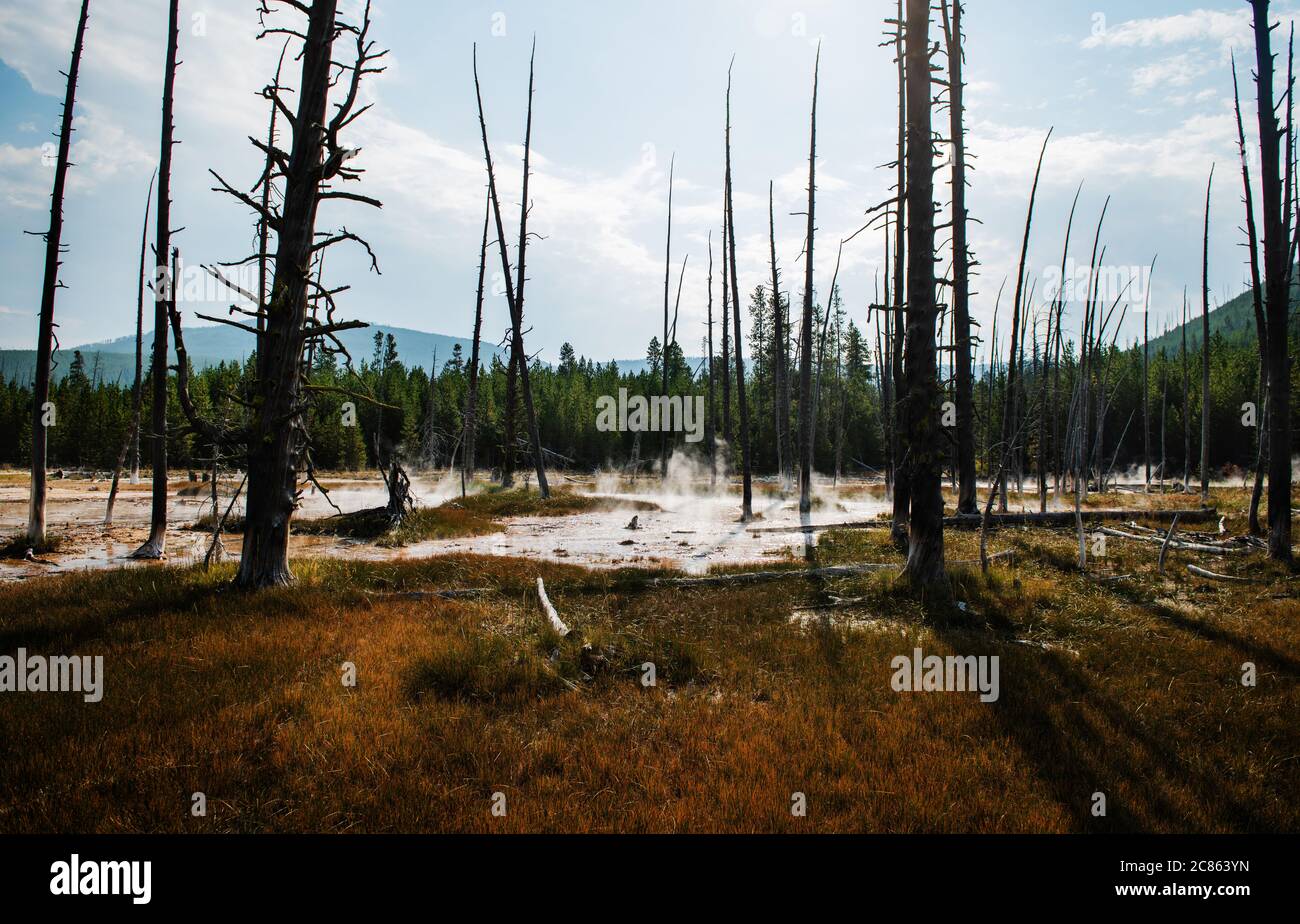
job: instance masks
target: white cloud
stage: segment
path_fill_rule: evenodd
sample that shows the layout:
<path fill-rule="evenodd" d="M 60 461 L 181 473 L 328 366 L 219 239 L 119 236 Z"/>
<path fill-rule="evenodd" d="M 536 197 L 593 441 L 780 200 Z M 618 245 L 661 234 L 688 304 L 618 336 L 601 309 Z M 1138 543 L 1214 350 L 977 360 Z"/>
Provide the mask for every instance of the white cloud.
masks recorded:
<path fill-rule="evenodd" d="M 1212 10 L 1196 10 L 1185 14 L 1129 20 L 1112 26 L 1101 20 L 1090 36 L 1080 43 L 1082 48 L 1146 47 L 1184 43 L 1210 41 L 1223 45 L 1242 45 L 1251 42 L 1251 14 L 1242 8 L 1231 13 Z"/>
<path fill-rule="evenodd" d="M 1203 179 L 1212 161 L 1234 157 L 1236 124 L 1229 110 L 1212 113 L 1192 115 L 1164 133 L 1123 135 L 1099 130 L 1072 134 L 1054 133 L 1044 162 L 1043 183 L 1072 186 L 1085 178 L 1109 177 L 1117 179 Z M 979 153 L 980 179 L 1027 190 L 1045 131 L 1041 128 L 1000 124 L 985 120 L 972 125 L 971 148 Z"/>
<path fill-rule="evenodd" d="M 1214 64 L 1202 56 L 1190 52 L 1167 57 L 1139 67 L 1134 71 L 1132 85 L 1134 92 L 1145 93 L 1157 88 L 1184 87 L 1213 68 Z"/>

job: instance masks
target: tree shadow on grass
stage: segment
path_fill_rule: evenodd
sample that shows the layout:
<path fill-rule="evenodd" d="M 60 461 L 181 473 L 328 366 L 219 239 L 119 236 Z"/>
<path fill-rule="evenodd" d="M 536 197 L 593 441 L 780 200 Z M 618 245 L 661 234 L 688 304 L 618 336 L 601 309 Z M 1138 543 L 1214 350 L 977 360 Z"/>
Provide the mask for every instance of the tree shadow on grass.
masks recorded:
<path fill-rule="evenodd" d="M 1262 830 L 1258 812 L 1233 795 L 1223 779 L 1194 769 L 1178 756 L 1178 738 L 1163 738 L 1136 719 L 1136 712 L 1104 691 L 1070 653 L 998 644 L 1014 634 L 1015 626 L 996 610 L 985 615 L 990 636 L 978 641 L 958 623 L 941 619 L 934 621 L 935 634 L 959 654 L 1001 655 L 1000 698 L 990 705 L 999 724 L 1035 768 L 1035 775 L 1072 819 L 1074 829 L 1091 832 L 1142 831 Z M 1106 816 L 1093 816 L 1094 792 L 1106 794 Z"/>

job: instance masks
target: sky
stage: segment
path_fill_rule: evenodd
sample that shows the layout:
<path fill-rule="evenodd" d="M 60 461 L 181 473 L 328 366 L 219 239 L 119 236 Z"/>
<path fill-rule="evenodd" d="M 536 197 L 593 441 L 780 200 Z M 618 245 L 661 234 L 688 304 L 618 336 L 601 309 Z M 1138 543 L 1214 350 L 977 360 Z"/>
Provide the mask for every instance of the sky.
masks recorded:
<path fill-rule="evenodd" d="M 673 286 L 686 259 L 678 337 L 688 354 L 702 352 L 711 233 L 715 313 L 719 306 L 724 97 L 732 57 L 732 127 L 738 270 L 745 293 L 768 280 L 768 182 L 775 198 L 777 256 L 785 284 L 801 297 L 811 92 L 816 46 L 821 45 L 817 146 L 816 290 L 829 288 L 840 242 L 864 225 L 866 211 L 892 194 L 897 79 L 890 48 L 881 47 L 892 0 L 717 0 L 472 2 L 374 1 L 372 36 L 390 53 L 362 93 L 373 107 L 344 133 L 365 173 L 355 190 L 383 201 L 382 211 L 335 201 L 322 206 L 318 229 L 347 227 L 372 243 L 381 272 L 373 273 L 363 249 L 332 247 L 324 272 L 329 286 L 351 286 L 339 299 L 340 316 L 460 336 L 471 333 L 486 184 L 470 63 L 475 42 L 506 227 L 517 226 L 530 44 L 537 45 L 526 316 L 528 350 L 554 360 L 564 342 L 593 359 L 638 358 L 661 329 L 669 163 L 674 165 Z M 978 265 L 971 311 L 986 333 L 1004 279 L 1003 318 L 1011 298 L 1035 163 L 1049 129 L 1026 269 L 1039 311 L 1059 272 L 1067 217 L 1081 183 L 1069 259 L 1086 268 L 1099 214 L 1107 198 L 1103 295 L 1130 304 L 1120 342 L 1140 337 L 1148 287 L 1152 335 L 1180 314 L 1185 285 L 1198 311 L 1206 182 L 1212 165 L 1209 284 L 1212 306 L 1242 291 L 1248 277 L 1229 54 L 1237 51 L 1249 135 L 1254 137 L 1251 33 L 1246 2 L 970 0 L 965 13 L 971 242 Z M 167 19 L 165 0 L 92 0 L 76 108 L 73 160 L 65 203 L 64 258 L 55 316 L 63 348 L 132 333 L 144 197 L 156 161 Z M 212 188 L 210 169 L 245 190 L 255 184 L 262 160 L 248 139 L 266 132 L 267 104 L 259 94 L 273 75 L 283 36 L 258 37 L 257 0 L 182 0 L 172 218 L 186 268 L 181 296 L 187 326 L 223 309 L 233 296 L 202 280 L 200 264 L 241 259 L 255 247 L 250 211 Z M 34 347 L 44 254 L 41 239 L 22 233 L 46 227 L 53 172 L 51 157 L 78 8 L 77 0 L 0 0 L 0 348 Z M 851 318 L 862 328 L 883 276 L 884 232 L 872 230 L 843 245 L 837 286 Z M 491 263 L 483 339 L 500 341 L 509 322 L 500 276 Z M 935 190 L 946 213 L 948 171 L 939 171 Z M 1274 2 L 1274 14 L 1289 24 L 1295 4 Z M 1066 328 L 1077 330 L 1078 304 L 1071 304 Z M 272 20 L 290 26 L 297 15 L 287 11 Z M 946 129 L 947 110 L 936 110 L 936 127 Z"/>

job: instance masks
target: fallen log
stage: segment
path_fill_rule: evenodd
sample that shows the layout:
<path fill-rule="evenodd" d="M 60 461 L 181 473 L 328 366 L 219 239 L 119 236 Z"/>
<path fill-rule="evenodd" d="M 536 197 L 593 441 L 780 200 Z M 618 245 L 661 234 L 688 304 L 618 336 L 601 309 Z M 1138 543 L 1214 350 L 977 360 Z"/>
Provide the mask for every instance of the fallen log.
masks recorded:
<path fill-rule="evenodd" d="M 1244 583 L 1256 583 L 1252 578 L 1219 574 L 1188 563 L 1187 569 L 1192 574 L 1206 579 L 1227 582 Z"/>
<path fill-rule="evenodd" d="M 460 599 L 473 599 L 490 592 L 491 588 L 465 588 L 457 589 L 403 591 L 392 591 L 366 592 L 368 596 L 421 600 L 434 598 L 451 600 Z"/>
<path fill-rule="evenodd" d="M 1240 551 L 1239 547 L 1212 545 L 1182 541 L 1171 541 L 1167 538 L 1163 539 L 1157 536 L 1138 535 L 1107 527 L 1101 527 L 1095 531 L 1104 535 L 1144 542 L 1161 544 L 1177 550 L 1192 551 L 1210 554 L 1217 554 L 1226 555 Z"/>
<path fill-rule="evenodd" d="M 772 571 L 743 572 L 692 578 L 659 578 L 649 582 L 651 586 L 690 587 L 725 586 L 736 584 L 756 584 L 791 578 L 823 578 L 850 577 L 891 570 L 901 571 L 903 565 L 899 563 L 860 563 L 849 565 L 832 566 L 810 569 L 792 569 Z M 1014 550 L 1007 550 L 989 556 L 989 561 L 1014 557 Z M 948 562 L 953 566 L 972 566 L 980 564 L 977 560 Z"/>
<path fill-rule="evenodd" d="M 1122 521 L 1138 517 L 1160 520 L 1169 520 L 1178 515 L 1183 522 L 1212 522 L 1220 516 L 1215 508 L 1197 508 L 1186 510 L 1099 509 L 1081 511 L 1084 522 Z M 990 527 L 1020 525 L 1073 526 L 1075 521 L 1074 511 L 1054 511 L 1045 513 L 1035 512 L 991 514 L 989 518 Z M 771 533 L 796 533 L 817 532 L 833 529 L 887 529 L 892 525 L 889 519 L 878 520 L 756 528 L 747 531 L 752 535 Z M 944 528 L 978 529 L 982 520 L 979 513 L 944 517 Z"/>
<path fill-rule="evenodd" d="M 833 566 L 811 569 L 791 569 L 776 571 L 743 572 L 694 578 L 661 578 L 650 581 L 651 586 L 686 587 L 700 587 L 763 583 L 790 578 L 848 577 L 888 570 L 900 570 L 903 565 L 892 563 L 865 563 L 854 565 Z"/>
<path fill-rule="evenodd" d="M 1219 515 L 1216 508 L 1198 508 L 1186 510 L 1144 510 L 1128 508 L 1081 510 L 1080 514 L 1085 523 L 1092 522 L 1121 521 L 1138 517 L 1168 521 L 1177 516 L 1184 522 L 1208 522 L 1217 519 Z M 994 525 L 1031 525 L 1074 526 L 1076 514 L 1072 511 L 1054 511 L 1045 513 L 1035 512 L 993 514 L 989 522 Z M 944 526 L 978 528 L 981 519 L 978 514 L 945 517 Z"/>

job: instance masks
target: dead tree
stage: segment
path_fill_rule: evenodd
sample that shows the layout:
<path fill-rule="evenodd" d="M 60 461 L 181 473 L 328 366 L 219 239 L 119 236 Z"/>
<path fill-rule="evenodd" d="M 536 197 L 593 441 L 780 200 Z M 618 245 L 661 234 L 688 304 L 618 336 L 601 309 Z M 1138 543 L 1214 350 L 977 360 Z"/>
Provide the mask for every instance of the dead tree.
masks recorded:
<path fill-rule="evenodd" d="M 778 466 L 783 492 L 788 492 L 792 486 L 793 462 L 790 426 L 790 392 L 788 379 L 787 348 L 789 338 L 785 323 L 785 314 L 780 294 L 779 275 L 776 259 L 773 200 L 773 182 L 769 180 L 769 237 L 771 280 L 771 297 L 773 316 L 773 340 L 775 431 Z"/>
<path fill-rule="evenodd" d="M 1142 407 L 1143 419 L 1143 450 L 1145 470 L 1144 489 L 1148 491 L 1152 477 L 1150 428 L 1149 423 L 1150 409 L 1149 360 L 1149 315 L 1151 290 L 1150 285 L 1158 255 L 1152 261 L 1146 288 L 1143 315 L 1143 403 Z"/>
<path fill-rule="evenodd" d="M 152 377 L 151 439 L 152 473 L 151 521 L 149 538 L 132 555 L 136 558 L 158 559 L 165 556 L 168 490 L 167 446 L 166 441 L 168 390 L 167 383 L 168 335 L 169 317 L 175 297 L 174 284 L 167 261 L 170 250 L 170 204 L 171 157 L 174 143 L 173 98 L 178 45 L 178 0 L 171 0 L 169 7 L 168 42 L 164 75 L 157 209 L 155 224 L 154 257 L 156 264 L 153 282 L 155 309 L 151 373 Z"/>
<path fill-rule="evenodd" d="M 714 383 L 713 301 L 713 259 L 710 229 L 708 237 L 707 314 L 707 361 L 706 372 L 707 394 L 707 413 L 705 419 L 705 438 L 710 465 L 711 483 L 716 483 L 717 473 L 716 421 L 715 414 Z"/>
<path fill-rule="evenodd" d="M 523 173 L 519 239 L 517 251 L 518 267 L 517 281 L 512 281 L 499 200 L 488 137 L 477 68 L 475 47 L 473 65 L 476 95 L 492 205 L 512 326 L 511 339 L 519 386 L 522 391 L 530 444 L 541 497 L 546 498 L 550 496 L 531 386 L 528 360 L 523 341 L 523 299 L 526 276 L 527 217 L 531 206 L 528 198 L 534 80 L 533 59 L 530 55 L 530 72 L 523 161 Z"/>
<path fill-rule="evenodd" d="M 907 155 L 907 122 L 908 100 L 906 89 L 906 61 L 904 38 L 906 29 L 903 0 L 897 0 L 897 15 L 893 40 L 897 75 L 898 102 L 894 242 L 893 264 L 894 278 L 892 301 L 894 311 L 891 373 L 893 406 L 893 489 L 891 538 L 896 547 L 905 548 L 908 541 L 911 488 L 910 457 L 903 444 L 903 436 L 907 431 L 907 401 L 903 400 L 906 320 L 906 237 L 908 208 L 906 159 Z"/>
<path fill-rule="evenodd" d="M 519 361 L 511 331 L 507 331 L 506 337 L 508 344 L 508 362 L 505 393 L 505 406 L 503 410 L 503 431 L 504 439 L 502 451 L 501 488 L 512 488 L 514 483 L 514 467 L 515 463 L 518 396 L 518 379 Z"/>
<path fill-rule="evenodd" d="M 277 143 L 277 123 L 279 111 L 275 102 L 270 100 L 264 169 L 260 184 L 262 213 L 258 217 L 258 287 L 259 305 L 265 304 L 269 297 L 267 287 L 270 256 L 269 248 L 270 228 L 263 215 L 269 212 L 273 188 L 272 178 L 275 173 L 275 163 L 271 153 Z M 273 86 L 279 88 L 285 54 L 288 48 L 289 38 L 282 47 L 276 69 Z M 259 314 L 256 323 L 260 331 L 264 318 Z M 308 362 L 309 371 L 312 364 Z"/>
<path fill-rule="evenodd" d="M 142 387 L 143 367 L 142 363 L 143 357 L 142 349 L 145 263 L 147 248 L 148 216 L 152 201 L 153 186 L 157 171 L 151 177 L 148 189 L 140 245 L 139 268 L 136 280 L 137 300 L 135 366 L 132 390 L 132 415 L 127 434 L 115 466 L 105 513 L 104 527 L 112 526 L 114 508 L 122 471 L 128 454 L 134 449 L 132 483 L 137 483 L 139 459 L 138 453 L 143 394 Z"/>
<path fill-rule="evenodd" d="M 473 478 L 476 467 L 477 406 L 478 396 L 481 334 L 489 224 L 491 213 L 491 199 L 485 197 L 485 212 L 481 242 L 470 362 L 468 377 L 463 435 L 462 470 L 465 478 Z"/>
<path fill-rule="evenodd" d="M 721 330 L 722 334 L 720 363 L 722 375 L 721 391 L 722 413 L 722 440 L 727 448 L 727 468 L 730 468 L 730 446 L 732 437 L 730 384 L 731 378 L 730 328 L 729 275 L 729 252 L 727 215 L 726 204 L 728 192 L 724 187 L 722 214 L 722 319 Z"/>
<path fill-rule="evenodd" d="M 669 345 L 669 310 L 670 286 L 672 230 L 672 205 L 675 153 L 670 160 L 670 168 L 668 182 L 667 225 L 665 252 L 665 268 L 663 292 L 663 313 L 662 388 L 661 394 L 667 398 L 669 391 L 669 362 L 671 353 Z M 661 428 L 660 478 L 666 480 L 668 467 L 670 436 L 667 426 Z"/>
<path fill-rule="evenodd" d="M 1183 406 L 1184 452 L 1184 476 L 1182 480 L 1182 491 L 1187 494 L 1190 490 L 1191 438 L 1190 407 L 1190 385 L 1189 358 L 1187 338 L 1188 322 L 1188 300 L 1185 286 L 1183 295 L 1182 332 L 1181 353 L 1183 377 Z"/>
<path fill-rule="evenodd" d="M 1049 129 L 1040 151 L 1031 191 L 1022 240 L 1017 280 L 1012 309 L 1011 350 L 1001 430 L 1001 445 L 1007 447 L 1013 460 L 1017 453 L 1008 444 L 1015 432 L 1016 389 L 1020 363 L 1017 354 L 1024 350 L 1021 342 L 1022 308 L 1024 304 L 1024 294 L 1027 254 L 1030 240 L 1032 221 L 1042 164 L 1046 148 L 1053 131 Z M 1005 465 L 999 480 L 1001 488 L 1000 510 L 1006 512 L 1006 485 L 1007 473 Z"/>
<path fill-rule="evenodd" d="M 751 440 L 747 397 L 745 387 L 745 375 L 741 334 L 741 315 L 736 256 L 731 159 L 731 121 L 730 117 L 731 69 L 729 65 L 726 95 L 724 144 L 725 148 L 725 178 L 724 185 L 726 233 L 728 244 L 728 272 L 731 284 L 733 332 L 742 463 L 742 521 L 747 522 L 752 519 L 752 497 Z"/>
<path fill-rule="evenodd" d="M 907 159 L 908 263 L 906 357 L 906 450 L 910 458 L 911 484 L 908 554 L 904 573 L 916 592 L 942 599 L 948 594 L 944 557 L 942 474 L 944 452 L 940 424 L 940 392 L 937 373 L 935 328 L 938 310 L 935 295 L 935 241 L 933 175 L 934 154 L 931 105 L 932 82 L 929 57 L 929 0 L 908 0 L 905 36 L 907 125 Z"/>
<path fill-rule="evenodd" d="M 812 505 L 811 482 L 814 458 L 815 422 L 815 408 L 813 395 L 812 368 L 813 301 L 815 214 L 816 113 L 820 51 L 819 45 L 815 61 L 810 126 L 807 221 L 805 246 L 805 265 L 801 339 L 803 346 L 800 363 L 800 438 L 799 443 L 800 513 L 809 513 Z"/>
<path fill-rule="evenodd" d="M 961 22 L 963 7 L 961 0 L 953 0 L 950 19 L 948 0 L 940 4 L 949 74 L 949 116 L 952 151 L 951 204 L 953 264 L 952 281 L 955 394 L 957 433 L 958 514 L 971 514 L 977 512 L 975 454 L 973 381 L 971 363 L 971 324 L 969 312 L 969 298 L 971 257 L 967 237 L 968 211 L 966 205 L 966 161 L 963 70 L 964 44 Z"/>
<path fill-rule="evenodd" d="M 1045 415 L 1060 400 L 1061 386 L 1060 358 L 1063 342 L 1063 318 L 1066 300 L 1065 293 L 1067 261 L 1074 217 L 1083 184 L 1082 180 L 1077 189 L 1068 218 L 1059 274 L 1060 280 L 1053 307 L 1056 316 L 1055 335 L 1052 351 L 1052 367 L 1051 392 L 1043 406 Z M 1065 467 L 1065 449 L 1061 436 L 1061 414 L 1051 412 L 1054 479 L 1054 492 L 1059 499 L 1062 488 L 1062 474 Z"/>
<path fill-rule="evenodd" d="M 1257 104 L 1261 154 L 1265 301 L 1266 309 L 1269 395 L 1268 434 L 1268 492 L 1269 554 L 1275 560 L 1291 562 L 1291 402 L 1289 382 L 1289 328 L 1291 267 L 1290 210 L 1283 206 L 1288 191 L 1282 187 L 1279 146 L 1282 139 L 1273 98 L 1274 65 L 1268 0 L 1252 0 L 1253 22 L 1256 56 Z"/>
<path fill-rule="evenodd" d="M 56 291 L 61 287 L 58 277 L 62 250 L 63 202 L 69 159 L 77 83 L 88 14 L 89 0 L 83 0 L 73 47 L 62 112 L 51 202 L 49 227 L 42 235 L 46 247 L 33 388 L 31 480 L 27 540 L 34 547 L 40 548 L 46 544 L 46 468 L 48 444 L 48 429 L 56 420 L 49 398 L 54 344 L 54 312 Z"/>
<path fill-rule="evenodd" d="M 1243 179 L 1243 203 L 1246 213 L 1245 232 L 1251 283 L 1252 306 L 1255 320 L 1259 358 L 1257 407 L 1266 419 L 1268 403 L 1267 395 L 1268 333 L 1264 310 L 1259 259 L 1258 229 L 1256 224 L 1254 200 L 1234 55 L 1231 60 L 1234 92 L 1234 106 Z M 1248 517 L 1248 528 L 1251 536 L 1261 536 L 1263 532 L 1259 517 L 1259 508 L 1262 497 L 1267 455 L 1267 422 L 1263 418 L 1257 422 L 1257 460 Z"/>
<path fill-rule="evenodd" d="M 1208 274 L 1208 237 L 1210 210 L 1210 200 L 1214 166 L 1212 165 L 1207 183 L 1203 236 L 1202 295 L 1202 376 L 1201 420 L 1202 424 L 1201 441 L 1201 502 L 1208 505 L 1210 476 L 1209 467 L 1210 375 L 1209 297 Z"/>
<path fill-rule="evenodd" d="M 258 342 L 248 423 L 232 428 L 199 415 L 189 392 L 189 365 L 179 313 L 173 300 L 168 303 L 177 356 L 177 394 L 192 429 L 216 446 L 242 446 L 247 468 L 247 497 L 243 549 L 235 584 L 249 589 L 283 585 L 293 580 L 288 561 L 290 525 L 297 502 L 300 471 L 315 485 L 306 415 L 312 395 L 325 388 L 308 382 L 303 358 L 309 343 L 315 340 L 323 351 L 350 359 L 337 334 L 368 325 L 361 321 L 335 321 L 335 293 L 311 277 L 312 260 L 329 247 L 349 240 L 365 248 L 374 272 L 379 266 L 367 242 L 352 231 L 317 232 L 318 207 L 337 199 L 381 208 L 379 200 L 339 188 L 337 184 L 360 181 L 363 170 L 349 164 L 360 151 L 343 145 L 339 134 L 370 107 L 357 104 L 364 77 L 384 72 L 377 62 L 386 55 L 369 36 L 371 23 L 369 2 L 364 6 L 359 24 L 350 23 L 337 15 L 337 0 L 286 3 L 290 9 L 308 19 L 305 30 L 265 23 L 276 7 L 274 0 L 266 0 L 261 9 L 264 25 L 260 37 L 286 33 L 300 43 L 301 74 L 293 110 L 285 100 L 286 90 L 276 84 L 263 90 L 288 126 L 292 141 L 289 148 L 252 142 L 274 161 L 274 174 L 267 180 L 283 182 L 283 203 L 266 207 L 216 174 L 217 188 L 252 210 L 277 236 L 270 298 L 262 305 L 253 293 L 241 292 L 256 308 L 235 310 L 262 322 L 259 327 L 229 319 L 197 315 L 254 334 Z M 354 55 L 347 62 L 334 59 L 335 40 L 345 35 L 356 41 Z M 326 307 L 324 320 L 308 316 L 309 304 L 317 300 Z M 331 89 L 341 89 L 344 96 L 329 109 Z"/>

